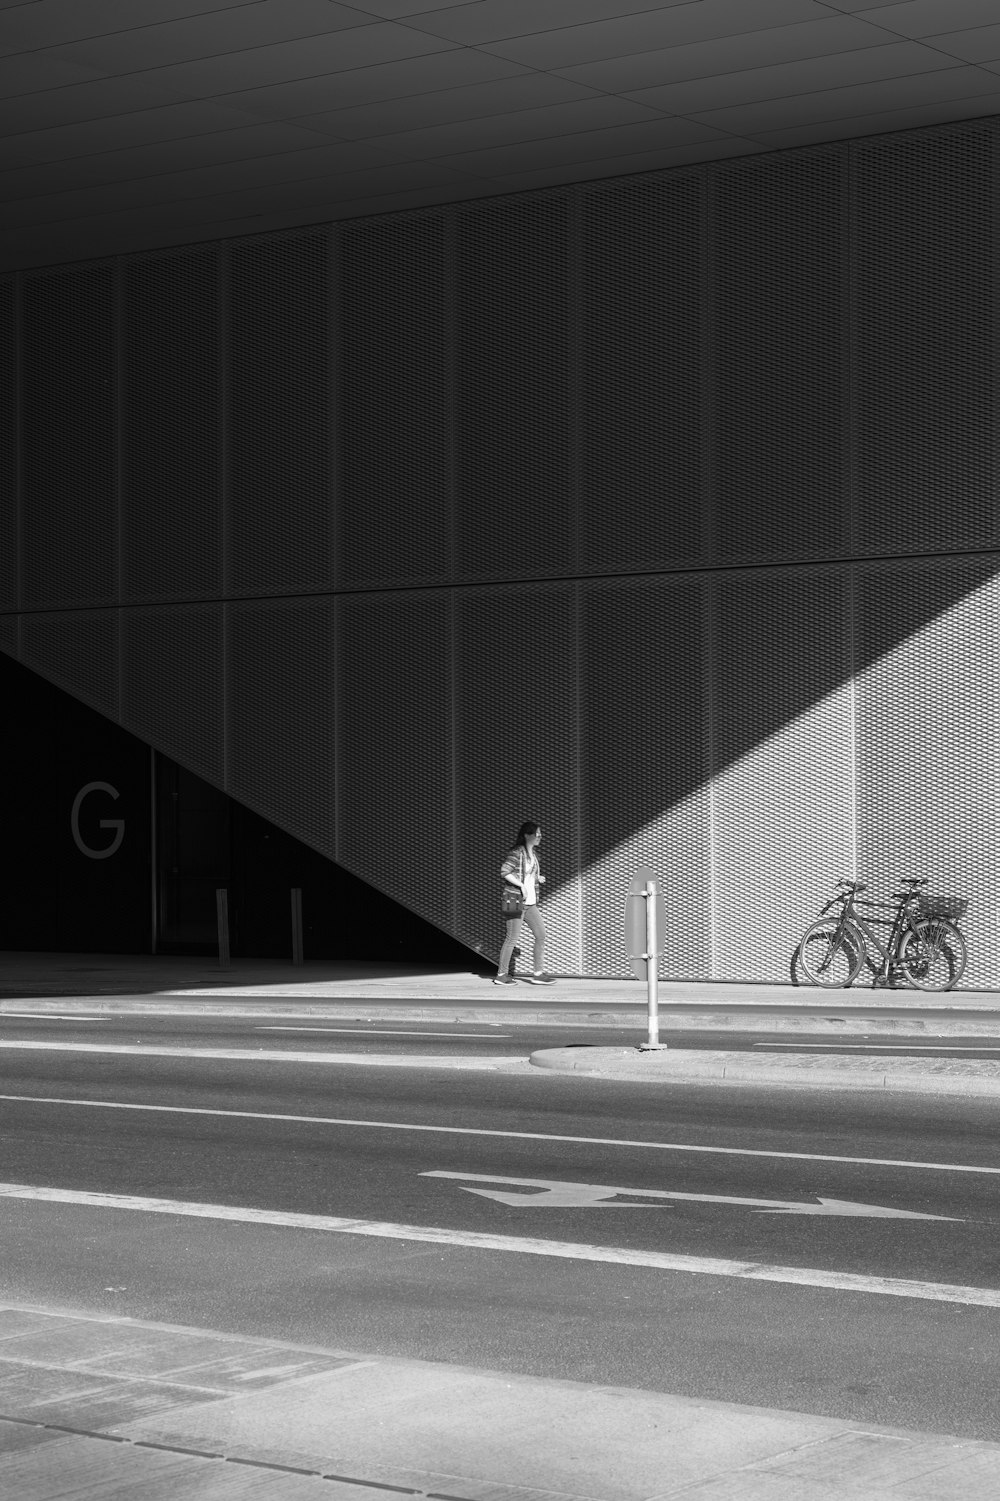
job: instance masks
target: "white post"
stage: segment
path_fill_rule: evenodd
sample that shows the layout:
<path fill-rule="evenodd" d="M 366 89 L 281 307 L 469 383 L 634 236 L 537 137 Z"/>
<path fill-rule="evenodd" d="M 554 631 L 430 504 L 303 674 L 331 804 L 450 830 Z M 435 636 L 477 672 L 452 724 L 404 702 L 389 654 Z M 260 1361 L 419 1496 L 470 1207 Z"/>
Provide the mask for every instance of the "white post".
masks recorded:
<path fill-rule="evenodd" d="M 658 1026 L 658 959 L 656 923 L 656 902 L 657 890 L 655 881 L 649 881 L 646 888 L 647 976 L 648 1021 L 648 1045 L 652 1048 L 659 1047 Z"/>
<path fill-rule="evenodd" d="M 658 967 L 659 961 L 657 923 L 657 885 L 654 879 L 647 882 L 644 894 L 646 901 L 646 952 L 644 956 L 646 963 L 648 1023 L 648 1040 L 640 1046 L 640 1050 L 664 1050 L 667 1046 L 659 1041 L 658 998 Z"/>

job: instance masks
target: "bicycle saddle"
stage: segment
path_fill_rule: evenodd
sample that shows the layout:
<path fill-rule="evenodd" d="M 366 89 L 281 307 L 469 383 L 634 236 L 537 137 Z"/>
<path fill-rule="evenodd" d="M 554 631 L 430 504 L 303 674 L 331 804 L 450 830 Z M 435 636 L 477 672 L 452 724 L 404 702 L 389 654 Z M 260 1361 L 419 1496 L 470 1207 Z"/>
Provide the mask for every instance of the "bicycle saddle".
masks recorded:
<path fill-rule="evenodd" d="M 927 884 L 927 878 L 900 878 L 899 885 L 916 888 Z"/>
<path fill-rule="evenodd" d="M 857 893 L 867 890 L 866 883 L 852 881 L 842 878 L 836 882 L 838 887 Z"/>

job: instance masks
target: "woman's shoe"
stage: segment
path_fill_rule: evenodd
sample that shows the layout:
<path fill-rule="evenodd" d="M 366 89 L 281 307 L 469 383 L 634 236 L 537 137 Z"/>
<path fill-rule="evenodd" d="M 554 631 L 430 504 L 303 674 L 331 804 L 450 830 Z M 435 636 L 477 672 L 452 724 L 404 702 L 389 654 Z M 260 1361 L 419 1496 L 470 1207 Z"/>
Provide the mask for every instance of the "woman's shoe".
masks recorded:
<path fill-rule="evenodd" d="M 551 975 L 544 972 L 529 975 L 529 982 L 535 984 L 550 984 L 555 983 L 555 978 Z"/>
<path fill-rule="evenodd" d="M 508 985 L 512 985 L 517 983 L 514 977 L 508 974 L 497 974 L 493 980 L 493 984 Z"/>

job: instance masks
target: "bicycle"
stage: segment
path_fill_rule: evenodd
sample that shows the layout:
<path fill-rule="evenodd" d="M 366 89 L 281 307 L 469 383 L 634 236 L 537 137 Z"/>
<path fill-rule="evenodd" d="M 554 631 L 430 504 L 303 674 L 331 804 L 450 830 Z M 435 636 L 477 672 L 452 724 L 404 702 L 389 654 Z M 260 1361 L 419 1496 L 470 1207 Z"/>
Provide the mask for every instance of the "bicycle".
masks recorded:
<path fill-rule="evenodd" d="M 865 965 L 873 972 L 873 986 L 891 985 L 899 973 L 915 988 L 928 991 L 950 990 L 961 978 L 967 962 L 967 947 L 956 922 L 968 908 L 964 899 L 930 897 L 922 890 L 927 880 L 905 877 L 889 903 L 860 898 L 862 907 L 893 913 L 892 919 L 868 914 L 868 921 L 857 911 L 860 894 L 868 889 L 865 883 L 842 879 L 837 882 L 837 892 L 802 936 L 797 952 L 802 971 L 809 983 L 826 988 L 851 986 Z M 887 943 L 883 946 L 870 925 L 890 927 Z M 876 963 L 870 954 L 873 948 L 881 958 Z M 839 905 L 839 915 L 825 915 Z"/>

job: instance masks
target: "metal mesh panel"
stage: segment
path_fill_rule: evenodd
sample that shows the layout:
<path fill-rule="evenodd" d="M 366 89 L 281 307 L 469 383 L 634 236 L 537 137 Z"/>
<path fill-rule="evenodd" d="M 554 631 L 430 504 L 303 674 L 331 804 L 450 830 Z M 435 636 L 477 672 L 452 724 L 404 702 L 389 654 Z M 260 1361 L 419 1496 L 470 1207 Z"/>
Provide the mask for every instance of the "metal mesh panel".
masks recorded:
<path fill-rule="evenodd" d="M 15 658 L 19 655 L 17 621 L 17 617 L 13 615 L 0 615 L 0 650 Z"/>
<path fill-rule="evenodd" d="M 580 225 L 581 282 L 579 290 L 581 323 L 580 398 L 581 485 L 580 552 L 583 567 L 599 571 L 671 567 L 700 558 L 702 549 L 703 455 L 700 414 L 702 293 L 701 177 L 634 179 L 583 194 Z"/>
<path fill-rule="evenodd" d="M 500 865 L 523 820 L 536 819 L 544 831 L 539 856 L 545 879 L 541 904 L 547 931 L 545 968 L 564 973 L 581 972 L 577 826 L 577 630 L 573 587 L 537 587 L 524 589 L 473 591 L 458 599 L 456 619 L 456 821 L 460 832 L 458 862 L 458 934 L 465 941 L 495 958 L 503 941 L 504 925 L 500 912 Z M 531 939 L 525 930 L 523 968 L 531 956 Z"/>
<path fill-rule="evenodd" d="M 137 609 L 122 611 L 122 725 L 216 787 L 224 786 L 223 605 L 219 605 Z"/>
<path fill-rule="evenodd" d="M 561 195 L 533 200 L 486 204 L 458 212 L 455 218 L 457 327 L 456 385 L 457 569 L 462 577 L 530 576 L 565 572 L 574 555 L 575 524 L 571 476 L 569 379 L 570 371 L 567 199 Z"/>
<path fill-rule="evenodd" d="M 17 477 L 15 295 L 14 282 L 0 280 L 0 611 L 17 607 Z"/>
<path fill-rule="evenodd" d="M 217 593 L 221 585 L 220 480 L 221 476 L 218 251 L 214 248 L 123 263 L 122 371 L 122 592 L 125 601 L 160 600 Z"/>
<path fill-rule="evenodd" d="M 348 585 L 443 581 L 450 577 L 452 556 L 452 427 L 450 349 L 450 277 L 446 254 L 447 221 L 441 214 L 343 226 L 340 235 L 340 382 L 342 479 L 338 537 L 338 574 Z"/>
<path fill-rule="evenodd" d="M 630 974 L 624 947 L 623 912 L 628 886 L 639 864 L 653 865 L 664 881 L 668 905 L 668 938 L 661 973 L 670 977 L 691 977 L 707 972 L 709 932 L 708 803 L 704 791 L 706 760 L 706 686 L 701 638 L 703 583 L 698 579 L 673 578 L 644 584 L 584 585 L 581 688 L 584 971 L 594 975 Z"/>
<path fill-rule="evenodd" d="M 291 605 L 280 604 L 232 606 L 229 613 L 228 686 L 227 792 L 325 855 L 334 856 L 333 604 L 331 600 Z"/>
<path fill-rule="evenodd" d="M 994 309 L 995 126 L 987 123 L 899 138 L 882 138 L 854 147 L 856 266 L 856 356 L 858 551 L 902 553 L 995 543 L 994 366 L 997 334 Z"/>
<path fill-rule="evenodd" d="M 118 622 L 115 610 L 25 613 L 22 617 L 22 660 L 24 664 L 111 719 L 117 719 L 119 711 L 118 668 Z"/>
<path fill-rule="evenodd" d="M 831 555 L 843 550 L 847 532 L 846 481 L 844 457 L 844 329 L 842 184 L 846 159 L 840 151 L 808 153 L 730 167 L 712 174 L 716 410 L 718 503 L 717 540 L 721 557 L 736 560 Z"/>
<path fill-rule="evenodd" d="M 454 931 L 454 879 L 452 769 L 451 601 L 445 593 L 343 598 L 338 604 L 337 626 L 338 694 L 338 861 L 368 882 L 449 931 Z"/>
<path fill-rule="evenodd" d="M 23 286 L 22 443 L 23 606 L 112 603 L 117 590 L 116 313 L 116 267 L 100 264 L 28 277 Z"/>
<path fill-rule="evenodd" d="M 897 552 L 994 547 L 994 121 L 372 221 L 29 276 L 23 293 L 23 597 L 25 662 L 109 715 L 118 713 L 115 613 L 118 572 L 118 474 L 124 479 L 121 571 L 130 604 L 200 593 L 316 594 L 331 587 L 335 479 L 343 483 L 338 583 L 373 593 L 340 599 L 335 662 L 327 600 L 232 606 L 228 639 L 222 604 L 127 609 L 122 628 L 123 722 L 180 762 L 243 800 L 443 927 L 488 946 L 497 939 L 495 853 L 526 815 L 540 818 L 554 887 L 552 967 L 624 975 L 621 904 L 635 866 L 651 862 L 666 880 L 671 931 L 663 974 L 782 980 L 795 940 L 830 879 L 850 868 L 855 820 L 861 831 L 861 875 L 888 884 L 908 867 L 970 897 L 971 983 L 997 983 L 994 756 L 998 602 L 987 564 L 882 564 L 858 576 L 857 693 L 850 688 L 853 617 L 838 567 L 570 584 L 568 574 L 826 558 L 847 550 L 849 453 L 859 548 Z M 344 461 L 333 475 L 330 238 L 342 251 L 337 383 Z M 0 497 L 0 608 L 14 590 L 14 511 Z M 10 495 L 13 463 L 0 353 L 0 496 Z M 433 590 L 378 594 L 401 581 L 434 585 L 450 575 L 472 585 L 456 600 Z M 524 649 L 502 641 L 508 607 L 527 614 Z M 121 449 L 115 439 L 118 340 L 123 358 Z M 0 615 L 0 650 L 17 647 L 12 618 Z"/>
<path fill-rule="evenodd" d="M 792 574 L 738 575 L 713 585 L 715 622 L 713 715 L 714 969 L 717 978 L 788 982 L 795 948 L 808 921 L 816 915 L 832 882 L 853 869 L 852 722 L 847 586 L 841 573 L 813 569 Z"/>
<path fill-rule="evenodd" d="M 303 591 L 322 588 L 330 582 L 332 537 L 329 424 L 328 240 L 322 232 L 242 243 L 229 251 L 229 334 L 227 467 L 230 585 L 234 593 Z"/>
<path fill-rule="evenodd" d="M 858 681 L 858 796 L 859 876 L 888 896 L 901 876 L 926 876 L 938 894 L 967 896 L 970 908 L 962 924 L 970 950 L 964 987 L 994 987 L 1000 979 L 1000 954 L 996 918 L 1000 902 L 996 854 L 1000 832 L 995 764 L 997 728 L 1000 723 L 1000 582 L 985 565 L 944 561 L 858 571 L 858 638 L 868 664 Z"/>

